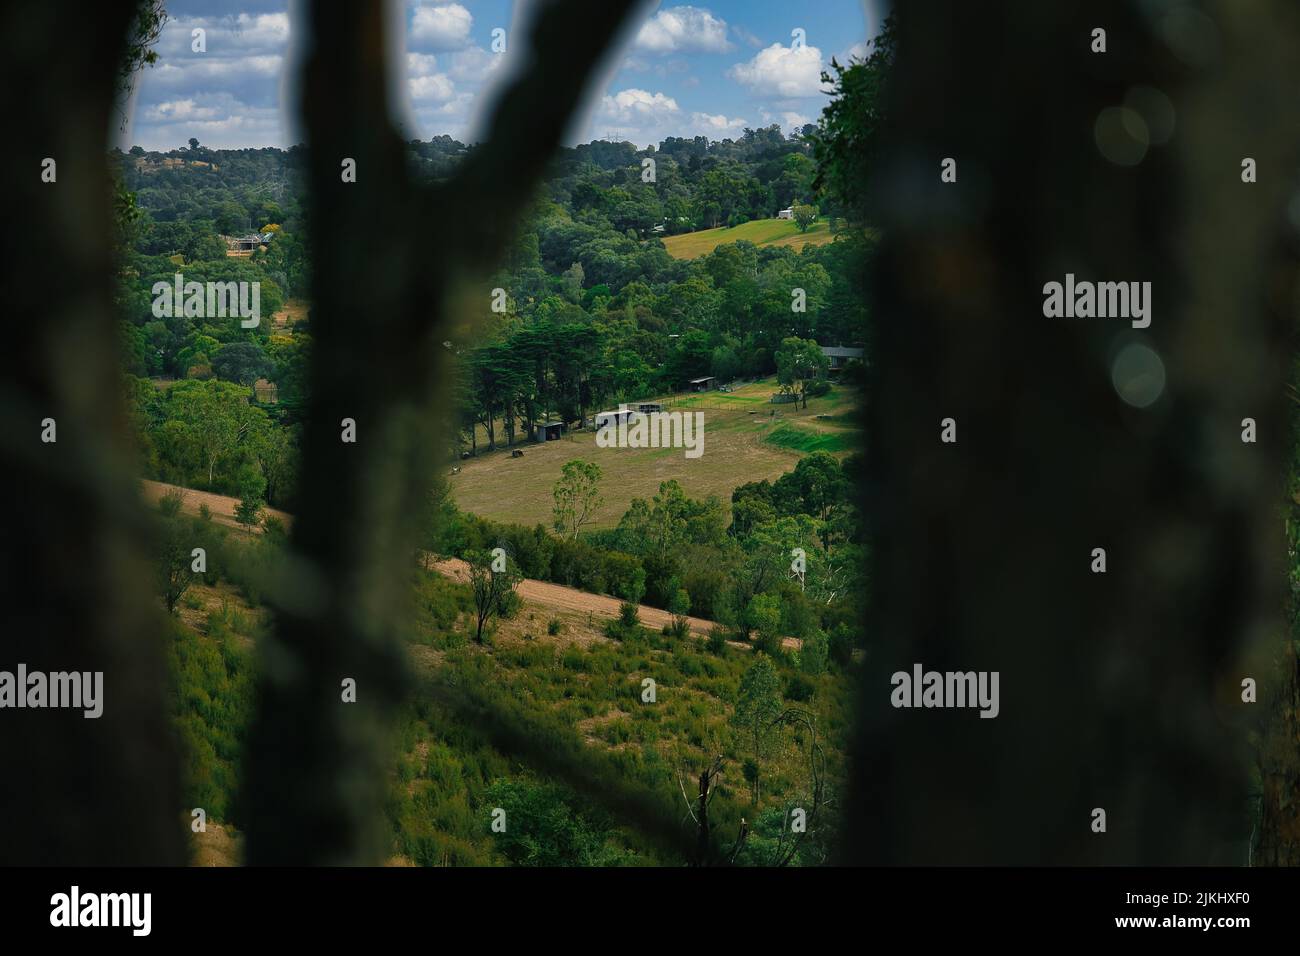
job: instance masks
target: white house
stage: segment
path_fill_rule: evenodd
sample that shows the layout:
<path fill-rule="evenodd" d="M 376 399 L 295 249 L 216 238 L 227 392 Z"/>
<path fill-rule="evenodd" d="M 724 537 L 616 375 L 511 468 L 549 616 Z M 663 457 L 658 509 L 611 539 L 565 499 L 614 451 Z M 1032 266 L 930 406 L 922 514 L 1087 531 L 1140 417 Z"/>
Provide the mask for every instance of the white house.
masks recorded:
<path fill-rule="evenodd" d="M 791 207 L 779 211 L 776 218 L 780 219 L 789 220 L 793 220 L 793 208 Z"/>

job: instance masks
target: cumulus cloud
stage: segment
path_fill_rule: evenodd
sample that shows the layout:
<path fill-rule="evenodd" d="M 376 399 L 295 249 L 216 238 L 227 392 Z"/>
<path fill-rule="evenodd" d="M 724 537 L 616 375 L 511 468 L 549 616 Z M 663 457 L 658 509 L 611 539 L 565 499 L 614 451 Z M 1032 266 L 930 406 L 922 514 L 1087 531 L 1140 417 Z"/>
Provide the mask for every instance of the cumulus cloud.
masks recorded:
<path fill-rule="evenodd" d="M 822 92 L 820 76 L 822 69 L 821 51 L 815 47 L 804 45 L 788 47 L 775 43 L 756 54 L 751 60 L 733 66 L 727 73 L 730 77 L 750 89 L 754 94 L 790 98 L 819 96 Z"/>
<path fill-rule="evenodd" d="M 171 149 L 186 142 L 191 136 L 199 138 L 204 145 L 215 148 L 238 148 L 256 144 L 269 144 L 278 141 L 280 128 L 279 109 L 273 106 L 263 107 L 252 105 L 226 92 L 195 94 L 152 104 L 141 109 L 136 141 L 150 149 Z"/>
<path fill-rule="evenodd" d="M 604 119 L 620 122 L 638 122 L 677 113 L 679 108 L 675 100 L 660 92 L 651 93 L 640 89 L 630 88 L 618 92 L 612 96 L 607 95 L 603 97 L 600 115 Z"/>
<path fill-rule="evenodd" d="M 423 76 L 412 77 L 408 81 L 411 98 L 415 101 L 428 101 L 443 102 L 451 99 L 455 94 L 454 84 L 446 74 L 432 74 Z"/>
<path fill-rule="evenodd" d="M 635 49 L 656 54 L 680 52 L 727 52 L 733 48 L 727 38 L 727 23 L 707 10 L 690 6 L 682 6 L 669 9 L 661 9 L 643 24 L 634 43 Z"/>
<path fill-rule="evenodd" d="M 224 57 L 233 54 L 245 55 L 257 52 L 282 52 L 287 45 L 290 35 L 290 21 L 287 12 L 261 14 L 240 13 L 236 16 L 216 17 L 196 17 L 180 16 L 168 19 L 157 42 L 156 50 L 161 58 L 184 56 Z M 198 27 L 205 31 L 206 53 L 198 53 L 192 50 L 193 32 Z"/>
<path fill-rule="evenodd" d="M 415 11 L 409 37 L 430 49 L 439 50 L 458 50 L 468 45 L 473 18 L 469 10 L 458 3 L 430 6 L 420 6 Z"/>
<path fill-rule="evenodd" d="M 598 108 L 591 117 L 591 138 L 626 140 L 642 145 L 659 142 L 665 136 L 679 134 L 682 125 L 683 113 L 675 99 L 661 92 L 650 92 L 642 89 L 628 88 L 602 98 Z"/>
<path fill-rule="evenodd" d="M 805 125 L 816 122 L 813 118 L 799 112 L 790 110 L 782 110 L 774 113 L 762 109 L 761 114 L 762 121 L 766 124 L 778 123 L 788 132 L 799 132 Z"/>
<path fill-rule="evenodd" d="M 732 138 L 743 131 L 749 124 L 747 120 L 739 117 L 729 118 L 721 114 L 711 114 L 700 112 L 691 113 L 690 132 L 700 135 L 704 135 L 712 139 Z"/>
<path fill-rule="evenodd" d="M 437 72 L 437 59 L 433 54 L 407 53 L 407 72 L 410 77 L 426 76 Z"/>
<path fill-rule="evenodd" d="M 193 98 L 185 98 L 156 104 L 146 109 L 144 115 L 145 120 L 160 122 L 172 122 L 194 120 L 208 120 L 220 118 L 220 111 L 214 107 L 199 106 Z"/>
<path fill-rule="evenodd" d="M 473 46 L 454 52 L 445 58 L 448 76 L 457 81 L 476 81 L 483 80 L 499 68 L 505 60 L 505 54 L 492 53 L 482 47 Z"/>
<path fill-rule="evenodd" d="M 259 55 L 219 58 L 203 58 L 173 63 L 164 63 L 146 75 L 151 79 L 156 79 L 160 84 L 170 86 L 206 83 L 223 80 L 255 77 L 263 80 L 279 77 L 283 64 L 283 57 L 279 55 L 263 54 Z"/>

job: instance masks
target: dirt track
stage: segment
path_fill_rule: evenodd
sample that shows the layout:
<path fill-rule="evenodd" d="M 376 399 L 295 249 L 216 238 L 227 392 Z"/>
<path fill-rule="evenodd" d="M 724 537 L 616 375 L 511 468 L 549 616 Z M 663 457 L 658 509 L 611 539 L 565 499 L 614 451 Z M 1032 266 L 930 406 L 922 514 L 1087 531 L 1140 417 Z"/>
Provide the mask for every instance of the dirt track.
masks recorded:
<path fill-rule="evenodd" d="M 604 619 L 619 617 L 620 600 L 612 597 L 594 594 L 568 587 L 525 577 L 518 586 L 518 593 L 523 600 L 551 608 L 589 614 Z M 183 493 L 182 511 L 188 514 L 198 514 L 200 505 L 206 504 L 211 511 L 213 520 L 232 527 L 239 527 L 234 517 L 239 499 L 146 480 L 142 482 L 146 501 L 155 502 L 166 492 L 175 490 Z M 657 630 L 671 622 L 672 614 L 661 609 L 640 604 L 639 615 L 642 625 Z M 459 558 L 449 558 L 433 564 L 434 569 L 445 576 L 464 582 L 468 580 L 467 564 Z M 714 625 L 711 621 L 688 616 L 689 630 L 694 637 L 707 638 Z M 292 515 L 268 507 L 265 512 L 282 520 L 287 528 L 292 524 Z M 783 644 L 787 649 L 797 650 L 801 644 L 794 638 L 784 638 Z"/>
<path fill-rule="evenodd" d="M 214 521 L 232 527 L 240 527 L 234 517 L 235 511 L 239 504 L 239 499 L 232 497 L 215 494 L 149 480 L 142 480 L 145 501 L 156 503 L 165 492 L 178 491 L 183 494 L 182 509 L 184 513 L 197 515 L 201 505 L 206 504 L 210 510 Z M 265 514 L 279 519 L 284 522 L 287 530 L 293 518 L 287 513 L 269 507 L 264 509 Z"/>
<path fill-rule="evenodd" d="M 591 593 L 547 582 L 524 578 L 517 588 L 520 598 L 549 607 L 592 614 L 607 619 L 618 617 L 621 602 L 615 598 Z M 462 559 L 449 558 L 434 563 L 434 568 L 444 575 L 463 582 L 468 581 L 468 566 Z M 656 630 L 671 622 L 672 616 L 669 612 L 645 605 L 639 605 L 639 616 L 642 624 Z M 713 622 L 688 616 L 689 629 L 696 636 L 706 638 L 713 627 Z"/>

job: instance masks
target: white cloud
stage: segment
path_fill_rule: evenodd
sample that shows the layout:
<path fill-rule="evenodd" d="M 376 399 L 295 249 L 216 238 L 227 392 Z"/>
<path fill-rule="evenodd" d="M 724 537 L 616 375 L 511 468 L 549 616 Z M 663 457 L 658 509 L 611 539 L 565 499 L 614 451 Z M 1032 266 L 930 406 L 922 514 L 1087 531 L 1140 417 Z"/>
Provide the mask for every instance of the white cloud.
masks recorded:
<path fill-rule="evenodd" d="M 660 92 L 653 93 L 643 90 L 633 88 L 620 91 L 612 96 L 607 95 L 602 98 L 601 118 L 615 122 L 633 123 L 660 118 L 678 112 L 679 108 L 675 100 Z"/>
<path fill-rule="evenodd" d="M 187 60 L 163 63 L 145 75 L 147 79 L 156 81 L 163 85 L 200 84 L 229 79 L 271 79 L 279 76 L 283 65 L 283 57 L 278 55 L 263 54 L 249 56 Z"/>
<path fill-rule="evenodd" d="M 287 46 L 290 36 L 290 20 L 287 12 L 262 14 L 242 13 L 234 17 L 171 17 L 164 26 L 156 47 L 160 57 L 225 57 L 233 54 L 244 55 L 256 52 L 282 52 Z M 193 32 L 198 27 L 205 31 L 206 52 L 200 53 L 192 50 Z"/>
<path fill-rule="evenodd" d="M 137 126 L 132 141 L 151 149 L 171 149 L 186 142 L 190 137 L 197 137 L 204 145 L 214 148 L 241 148 L 256 144 L 271 144 L 280 142 L 280 115 L 277 107 L 259 107 L 248 103 L 226 92 L 204 94 L 200 93 L 157 103 L 144 108 L 139 117 L 144 123 Z"/>
<path fill-rule="evenodd" d="M 729 76 L 756 94 L 792 98 L 817 96 L 822 93 L 820 76 L 822 69 L 821 51 L 811 46 L 785 47 L 778 43 L 773 45 L 759 52 L 748 62 L 734 65 L 728 72 Z"/>
<path fill-rule="evenodd" d="M 636 49 L 657 54 L 680 52 L 726 52 L 733 48 L 727 39 L 727 23 L 707 10 L 690 6 L 681 6 L 670 9 L 661 9 L 642 25 L 634 44 Z"/>
<path fill-rule="evenodd" d="M 795 111 L 785 110 L 774 113 L 762 109 L 761 118 L 765 124 L 778 123 L 788 132 L 798 132 L 806 125 L 815 121 L 806 115 Z"/>
<path fill-rule="evenodd" d="M 424 76 L 413 77 L 408 80 L 411 98 L 415 101 L 426 101 L 443 102 L 451 99 L 455 95 L 454 83 L 444 74 L 433 74 Z"/>
<path fill-rule="evenodd" d="M 603 97 L 598 108 L 591 118 L 589 138 L 626 140 L 642 145 L 657 143 L 665 137 L 680 134 L 684 118 L 677 101 L 661 92 L 652 93 L 643 89 L 629 88 Z"/>
<path fill-rule="evenodd" d="M 213 107 L 201 107 L 191 98 L 163 102 L 150 107 L 145 112 L 143 117 L 147 120 L 157 122 L 172 122 L 196 120 L 209 120 L 221 117 L 220 111 Z"/>
<path fill-rule="evenodd" d="M 437 69 L 437 58 L 431 54 L 407 53 L 407 68 L 408 76 L 415 77 L 432 75 Z"/>
<path fill-rule="evenodd" d="M 468 45 L 473 18 L 469 10 L 457 3 L 432 6 L 421 6 L 416 9 L 411 26 L 410 37 L 435 50 L 458 50 Z"/>
<path fill-rule="evenodd" d="M 743 131 L 749 124 L 745 118 L 729 118 L 721 114 L 710 114 L 699 112 L 692 112 L 689 131 L 715 139 L 727 138 L 733 134 L 737 134 Z"/>
<path fill-rule="evenodd" d="M 504 62 L 506 54 L 492 53 L 481 47 L 472 46 L 450 54 L 447 58 L 447 72 L 455 81 L 478 81 L 486 78 Z"/>

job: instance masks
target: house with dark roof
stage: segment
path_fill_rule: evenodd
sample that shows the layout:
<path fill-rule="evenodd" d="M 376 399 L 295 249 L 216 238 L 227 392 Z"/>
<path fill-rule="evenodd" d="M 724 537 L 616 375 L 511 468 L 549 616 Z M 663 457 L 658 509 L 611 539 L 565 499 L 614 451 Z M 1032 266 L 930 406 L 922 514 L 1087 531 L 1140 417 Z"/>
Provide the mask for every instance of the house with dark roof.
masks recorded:
<path fill-rule="evenodd" d="M 864 361 L 864 349 L 860 347 L 840 347 L 822 346 L 821 351 L 829 359 L 829 372 L 835 372 L 841 370 L 850 360 Z"/>

